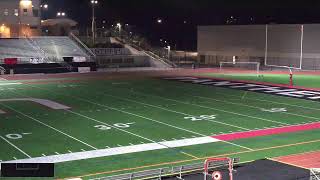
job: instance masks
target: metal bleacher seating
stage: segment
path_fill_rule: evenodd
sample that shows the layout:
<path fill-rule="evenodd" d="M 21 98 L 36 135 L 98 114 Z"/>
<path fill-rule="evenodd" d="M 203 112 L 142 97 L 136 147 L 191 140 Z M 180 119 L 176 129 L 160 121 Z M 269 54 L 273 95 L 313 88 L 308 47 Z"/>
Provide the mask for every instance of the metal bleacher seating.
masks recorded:
<path fill-rule="evenodd" d="M 18 58 L 20 63 L 26 61 L 27 61 L 31 58 L 45 58 L 54 59 L 59 61 L 63 61 L 63 57 L 83 57 L 89 60 L 90 56 L 81 47 L 68 37 L 56 36 L 49 37 L 44 36 L 42 37 L 21 38 L 5 39 L 0 39 L 0 60 L 7 58 Z"/>

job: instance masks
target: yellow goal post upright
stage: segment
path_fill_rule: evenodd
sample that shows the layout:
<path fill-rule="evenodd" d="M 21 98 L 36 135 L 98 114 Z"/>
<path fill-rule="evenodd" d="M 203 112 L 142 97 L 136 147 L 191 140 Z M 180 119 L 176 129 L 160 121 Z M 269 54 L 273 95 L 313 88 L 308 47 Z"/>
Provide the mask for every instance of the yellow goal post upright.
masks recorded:
<path fill-rule="evenodd" d="M 234 168 L 233 170 L 234 164 L 235 163 L 236 163 L 240 160 L 236 158 L 223 157 L 221 158 L 210 158 L 204 161 L 204 180 L 211 180 L 207 178 L 209 177 L 207 176 L 211 177 L 212 180 L 224 180 L 226 179 L 222 177 L 222 173 L 219 171 L 213 171 L 211 174 L 210 171 L 212 169 L 213 169 L 226 166 L 227 168 L 228 166 L 229 175 L 229 179 L 232 180 L 233 180 L 233 174 Z"/>

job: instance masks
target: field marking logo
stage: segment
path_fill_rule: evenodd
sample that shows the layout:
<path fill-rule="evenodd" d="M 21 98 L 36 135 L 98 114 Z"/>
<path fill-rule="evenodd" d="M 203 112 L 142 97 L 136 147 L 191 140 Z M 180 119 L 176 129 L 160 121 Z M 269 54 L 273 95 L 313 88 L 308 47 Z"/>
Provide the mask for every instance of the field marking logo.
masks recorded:
<path fill-rule="evenodd" d="M 181 82 L 197 84 L 211 86 L 226 88 L 243 90 L 245 91 L 263 93 L 268 94 L 288 97 L 309 100 L 316 101 L 320 101 L 320 91 L 307 90 L 296 88 L 292 88 L 273 85 L 264 85 L 260 84 L 248 83 L 233 81 L 226 80 L 210 79 L 206 78 L 190 77 L 171 77 L 169 78 L 163 78 L 166 80 L 178 81 Z"/>
<path fill-rule="evenodd" d="M 72 108 L 67 106 L 54 101 L 46 99 L 30 98 L 13 98 L 11 99 L 0 99 L 0 102 L 4 102 L 19 101 L 27 101 L 36 103 L 49 108 L 55 110 L 65 110 L 70 109 Z M 0 109 L 0 114 L 6 114 L 6 112 Z"/>

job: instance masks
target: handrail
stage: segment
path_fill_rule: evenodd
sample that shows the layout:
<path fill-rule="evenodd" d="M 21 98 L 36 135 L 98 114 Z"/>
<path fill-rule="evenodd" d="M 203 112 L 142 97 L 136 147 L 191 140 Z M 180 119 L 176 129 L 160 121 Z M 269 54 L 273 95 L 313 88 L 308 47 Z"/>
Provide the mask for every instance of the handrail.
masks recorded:
<path fill-rule="evenodd" d="M 69 64 L 66 62 L 59 62 L 59 60 L 55 57 L 49 58 L 44 50 L 38 45 L 36 41 L 35 41 L 31 38 L 29 38 L 26 34 L 25 38 L 26 37 L 27 42 L 31 45 L 33 49 L 37 51 L 39 54 L 39 58 L 42 58 L 49 62 L 50 61 L 60 64 L 62 67 L 66 67 L 69 71 L 72 71 L 73 67 Z"/>
<path fill-rule="evenodd" d="M 166 65 L 170 67 L 179 67 L 176 64 L 171 61 L 164 58 L 161 58 L 161 57 L 157 55 L 153 52 L 149 50 L 146 50 L 140 46 L 137 46 L 137 45 L 130 42 L 130 41 L 128 42 L 119 37 L 116 37 L 116 39 L 120 42 L 124 44 L 127 44 L 136 49 L 143 52 L 145 54 L 150 57 L 160 61 Z"/>
<path fill-rule="evenodd" d="M 0 71 L 4 72 L 5 74 L 6 70 L 4 67 L 0 66 Z"/>
<path fill-rule="evenodd" d="M 167 177 L 171 176 L 178 175 L 181 177 L 186 173 L 190 173 L 194 172 L 203 171 L 204 169 L 203 162 L 199 163 L 197 163 L 178 166 L 171 167 L 167 167 L 154 169 L 136 172 L 117 175 L 90 179 L 91 180 L 122 180 L 143 179 L 156 179 L 154 178 L 160 179 L 163 177 Z M 224 165 L 228 165 L 229 161 L 219 161 L 219 162 L 208 164 L 208 169 L 212 169 L 223 166 Z M 239 163 L 240 159 L 239 158 L 236 158 L 232 159 L 234 163 Z"/>
<path fill-rule="evenodd" d="M 77 37 L 71 32 L 69 35 L 70 39 L 81 45 L 89 56 L 94 58 L 94 59 L 96 58 L 96 54 L 91 51 L 90 48 L 89 48 Z"/>

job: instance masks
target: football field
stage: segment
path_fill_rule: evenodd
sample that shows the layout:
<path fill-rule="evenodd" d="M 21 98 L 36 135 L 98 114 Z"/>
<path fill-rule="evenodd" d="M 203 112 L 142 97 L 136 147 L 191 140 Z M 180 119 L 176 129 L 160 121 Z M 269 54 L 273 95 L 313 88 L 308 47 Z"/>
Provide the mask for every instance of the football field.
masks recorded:
<path fill-rule="evenodd" d="M 133 79 L 129 77 L 118 79 L 84 79 L 78 78 L 59 80 L 52 79 L 36 80 L 20 80 L 10 81 L 0 80 L 0 161 L 4 162 L 22 160 L 26 162 L 56 162 L 56 179 L 75 177 L 89 178 L 119 174 L 147 169 L 202 161 L 208 157 L 240 157 L 243 162 L 268 157 L 275 157 L 292 154 L 315 151 L 320 149 L 320 144 L 318 124 L 320 120 L 320 106 L 319 102 L 227 88 L 208 86 L 167 80 L 153 77 L 137 78 Z M 244 132 L 257 132 L 258 135 L 251 135 L 244 137 L 231 138 L 227 135 L 240 135 Z M 283 128 L 289 128 L 288 132 L 281 133 Z M 258 133 L 269 131 L 263 135 Z M 314 125 L 311 129 L 308 125 Z"/>

